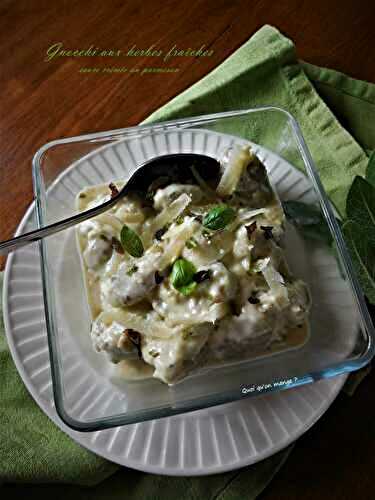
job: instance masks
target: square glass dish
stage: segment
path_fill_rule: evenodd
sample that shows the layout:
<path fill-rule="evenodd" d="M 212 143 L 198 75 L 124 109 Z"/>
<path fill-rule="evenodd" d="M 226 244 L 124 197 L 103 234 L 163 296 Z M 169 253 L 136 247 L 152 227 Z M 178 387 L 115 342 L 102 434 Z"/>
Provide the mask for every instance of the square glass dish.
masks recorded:
<path fill-rule="evenodd" d="M 58 413 L 65 423 L 76 430 L 92 431 L 162 417 L 224 403 L 257 394 L 261 391 L 276 391 L 355 370 L 368 363 L 374 353 L 374 329 L 332 206 L 328 200 L 298 124 L 288 112 L 276 107 L 263 107 L 188 118 L 53 141 L 42 147 L 33 159 L 33 177 L 38 227 L 76 215 L 75 198 L 83 188 L 129 177 L 136 167 L 149 158 L 167 153 L 192 152 L 219 157 L 228 146 L 249 141 L 267 169 L 271 183 L 281 200 L 297 200 L 315 204 L 320 209 L 334 240 L 337 258 L 330 248 L 319 243 L 306 240 L 287 222 L 285 241 L 287 259 L 294 274 L 308 283 L 312 298 L 309 335 L 305 342 L 294 348 L 239 362 L 224 364 L 218 368 L 202 370 L 173 386 L 168 386 L 153 378 L 128 382 L 104 355 L 93 351 L 90 335 L 91 319 L 74 227 L 42 240 L 40 246 L 44 299 L 55 404 Z"/>

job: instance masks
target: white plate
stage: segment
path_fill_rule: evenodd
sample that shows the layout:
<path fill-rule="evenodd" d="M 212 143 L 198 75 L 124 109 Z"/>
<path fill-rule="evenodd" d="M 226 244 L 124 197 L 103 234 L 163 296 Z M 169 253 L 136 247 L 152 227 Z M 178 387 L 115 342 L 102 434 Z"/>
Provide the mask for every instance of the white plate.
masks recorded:
<path fill-rule="evenodd" d="M 128 467 L 154 473 L 173 475 L 203 475 L 227 471 L 257 462 L 275 453 L 295 440 L 316 422 L 334 400 L 346 380 L 345 375 L 282 392 L 270 393 L 211 408 L 167 418 L 90 433 L 79 433 L 67 427 L 59 418 L 54 408 L 47 342 L 38 247 L 34 244 L 12 254 L 7 261 L 4 280 L 4 318 L 8 343 L 16 366 L 28 390 L 42 409 L 59 427 L 76 441 L 90 450 L 112 461 Z M 198 152 L 207 152 L 210 147 L 217 151 L 234 138 L 210 132 L 186 130 L 168 135 L 168 141 L 156 142 L 155 154 L 181 151 L 181 147 Z M 302 175 L 280 158 L 258 146 L 258 154 L 266 165 L 272 181 L 276 184 L 279 192 L 297 190 L 301 194 L 300 199 L 310 201 L 311 192 Z M 118 143 L 103 150 L 97 151 L 90 157 L 100 169 L 108 168 L 108 155 Z M 16 233 L 21 233 L 32 228 L 33 205 L 25 215 Z M 86 401 L 86 405 L 95 404 L 94 399 Z M 58 190 L 59 182 L 53 188 Z"/>

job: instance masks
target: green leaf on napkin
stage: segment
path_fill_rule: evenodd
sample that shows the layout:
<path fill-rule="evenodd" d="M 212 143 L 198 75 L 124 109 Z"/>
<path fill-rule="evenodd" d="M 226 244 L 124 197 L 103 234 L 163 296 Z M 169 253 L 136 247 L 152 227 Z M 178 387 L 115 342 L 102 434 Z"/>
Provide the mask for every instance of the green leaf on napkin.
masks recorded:
<path fill-rule="evenodd" d="M 286 215 L 292 221 L 299 226 L 317 224 L 321 222 L 322 218 L 321 214 L 318 208 L 313 205 L 298 201 L 289 200 L 282 202 L 283 209 Z"/>
<path fill-rule="evenodd" d="M 329 245 L 332 243 L 332 237 L 329 228 L 320 210 L 316 206 L 297 201 L 284 201 L 282 205 L 286 216 L 289 221 L 294 224 L 305 238 L 320 241 Z"/>
<path fill-rule="evenodd" d="M 366 171 L 366 179 L 371 185 L 375 187 L 375 151 L 373 151 L 369 159 L 369 160 Z"/>
<path fill-rule="evenodd" d="M 360 225 L 354 221 L 349 220 L 344 223 L 343 227 L 343 231 L 358 277 L 364 292 L 371 303 L 375 304 L 375 247 L 370 242 L 366 236 L 366 234 Z"/>
<path fill-rule="evenodd" d="M 375 245 L 375 187 L 361 177 L 356 176 L 350 188 L 347 199 L 346 206 L 347 215 L 348 219 L 357 223 L 364 235 L 372 245 Z"/>

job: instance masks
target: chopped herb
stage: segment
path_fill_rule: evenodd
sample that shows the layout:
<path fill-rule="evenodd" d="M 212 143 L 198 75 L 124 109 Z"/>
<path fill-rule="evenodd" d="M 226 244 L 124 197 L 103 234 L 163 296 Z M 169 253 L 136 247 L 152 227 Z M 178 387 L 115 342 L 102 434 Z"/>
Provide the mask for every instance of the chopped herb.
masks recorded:
<path fill-rule="evenodd" d="M 82 199 L 86 198 L 86 194 L 84 193 L 80 193 L 79 196 L 80 199 Z"/>
<path fill-rule="evenodd" d="M 168 228 L 166 227 L 168 226 L 165 226 L 159 229 L 155 232 L 154 237 L 156 240 L 161 241 L 162 237 L 166 232 Z"/>
<path fill-rule="evenodd" d="M 257 224 L 255 220 L 252 224 L 245 226 L 245 228 L 247 232 L 248 237 L 250 240 L 252 236 L 257 227 Z"/>
<path fill-rule="evenodd" d="M 116 197 L 119 193 L 119 191 L 115 184 L 111 182 L 108 186 L 111 192 L 111 197 L 112 199 Z"/>
<path fill-rule="evenodd" d="M 164 278 L 157 270 L 154 275 L 155 281 L 156 284 L 158 285 L 163 282 Z"/>
<path fill-rule="evenodd" d="M 181 215 L 177 217 L 175 222 L 176 222 L 177 225 L 181 225 L 183 223 L 184 219 L 185 218 Z"/>
<path fill-rule="evenodd" d="M 139 266 L 134 265 L 132 266 L 128 269 L 126 273 L 128 276 L 132 276 L 136 271 L 137 273 L 138 267 Z"/>
<path fill-rule="evenodd" d="M 153 201 L 154 195 L 155 195 L 155 191 L 151 190 L 147 192 L 145 196 L 145 200 L 149 201 Z"/>
<path fill-rule="evenodd" d="M 260 226 L 260 229 L 264 231 L 264 236 L 266 240 L 268 240 L 273 239 L 273 235 L 272 230 L 273 230 L 273 226 Z"/>
<path fill-rule="evenodd" d="M 211 234 L 208 230 L 204 229 L 202 231 L 202 236 L 207 239 L 210 239 L 211 238 Z"/>
<path fill-rule="evenodd" d="M 235 210 L 227 205 L 223 204 L 224 205 L 219 205 L 211 209 L 203 218 L 202 224 L 207 228 L 212 230 L 216 230 L 223 229 L 231 222 L 232 222 L 235 217 Z"/>
<path fill-rule="evenodd" d="M 143 255 L 144 249 L 142 241 L 135 231 L 129 228 L 128 226 L 124 225 L 121 231 L 121 243 L 124 250 L 128 252 L 131 256 L 139 258 Z"/>
<path fill-rule="evenodd" d="M 153 357 L 154 358 L 158 357 L 160 354 L 159 352 L 154 349 L 152 349 L 149 351 L 149 355 Z"/>
<path fill-rule="evenodd" d="M 124 254 L 124 249 L 121 243 L 117 238 L 113 237 L 112 236 L 111 243 L 112 247 L 116 252 L 120 254 Z"/>
<path fill-rule="evenodd" d="M 186 340 L 190 337 L 191 337 L 193 333 L 190 331 L 183 331 L 182 334 L 181 333 L 183 339 Z"/>
<path fill-rule="evenodd" d="M 132 344 L 136 347 L 139 359 L 142 359 L 141 344 L 141 334 L 138 332 L 132 329 L 129 328 L 124 330 L 124 333 L 128 338 Z"/>
<path fill-rule="evenodd" d="M 109 241 L 108 237 L 104 234 L 101 233 L 99 236 L 99 238 L 106 242 Z"/>
<path fill-rule="evenodd" d="M 197 248 L 199 245 L 197 241 L 196 241 L 194 237 L 191 237 L 190 239 L 186 241 L 186 247 L 189 249 Z"/>
<path fill-rule="evenodd" d="M 248 302 L 251 304 L 259 304 L 260 302 L 260 300 L 256 297 L 253 295 L 248 298 Z"/>
<path fill-rule="evenodd" d="M 133 191 L 132 189 L 131 197 L 135 197 L 137 201 L 139 201 L 142 208 L 152 208 L 153 206 L 153 198 L 144 191 L 134 189 Z"/>
<path fill-rule="evenodd" d="M 211 278 L 212 273 L 211 270 L 202 270 L 200 271 L 199 271 L 194 274 L 193 278 L 196 283 L 200 283 Z"/>

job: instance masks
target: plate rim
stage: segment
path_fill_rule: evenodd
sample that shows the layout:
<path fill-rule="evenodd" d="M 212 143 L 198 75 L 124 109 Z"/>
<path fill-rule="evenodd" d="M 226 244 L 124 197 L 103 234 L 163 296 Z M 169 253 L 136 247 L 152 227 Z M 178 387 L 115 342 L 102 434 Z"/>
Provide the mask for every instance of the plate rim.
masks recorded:
<path fill-rule="evenodd" d="M 333 391 L 324 401 L 319 410 L 313 413 L 313 417 L 306 425 L 302 425 L 296 433 L 288 436 L 277 445 L 266 448 L 262 452 L 237 460 L 232 463 L 206 467 L 197 465 L 196 468 L 187 469 L 183 467 L 175 468 L 164 466 L 152 465 L 145 463 L 135 462 L 131 459 L 124 457 L 124 461 L 118 460 L 107 449 L 99 449 L 84 436 L 91 436 L 95 432 L 103 432 L 107 431 L 79 432 L 70 428 L 62 421 L 53 405 L 40 396 L 29 378 L 13 341 L 12 330 L 9 319 L 9 311 L 8 290 L 11 283 L 10 276 L 15 254 L 11 253 L 7 259 L 4 273 L 3 290 L 3 311 L 5 332 L 8 346 L 17 370 L 29 393 L 46 415 L 64 432 L 79 444 L 92 452 L 120 465 L 151 473 L 175 476 L 198 476 L 219 473 L 240 468 L 257 462 L 266 458 L 283 449 L 296 440 L 316 423 L 336 398 L 349 374 L 342 374 L 334 378 L 326 379 L 328 383 L 332 383 L 334 387 Z M 35 201 L 33 201 L 26 211 L 17 228 L 16 235 L 20 233 L 31 218 L 35 212 Z M 48 350 L 49 367 L 51 378 L 50 355 Z M 190 413 L 181 413 L 179 418 Z M 164 418 L 177 418 L 172 415 Z M 254 397 L 246 399 L 250 402 Z M 280 395 L 284 391 L 277 391 Z M 148 420 L 145 424 L 151 424 Z M 187 130 L 182 128 L 181 132 Z M 236 401 L 243 401 L 242 398 Z M 44 303 L 43 310 L 45 315 Z M 116 144 L 121 141 L 115 141 Z M 141 422 L 135 425 L 143 424 Z M 235 400 L 232 404 L 236 404 Z"/>

